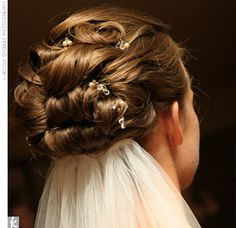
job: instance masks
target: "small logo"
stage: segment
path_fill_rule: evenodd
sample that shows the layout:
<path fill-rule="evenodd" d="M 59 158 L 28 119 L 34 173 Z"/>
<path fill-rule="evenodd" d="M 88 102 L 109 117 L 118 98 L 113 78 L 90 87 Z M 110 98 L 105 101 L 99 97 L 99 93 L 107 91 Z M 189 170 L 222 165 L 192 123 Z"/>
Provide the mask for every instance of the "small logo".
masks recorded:
<path fill-rule="evenodd" d="M 19 216 L 9 216 L 8 219 L 8 228 L 19 228 Z"/>

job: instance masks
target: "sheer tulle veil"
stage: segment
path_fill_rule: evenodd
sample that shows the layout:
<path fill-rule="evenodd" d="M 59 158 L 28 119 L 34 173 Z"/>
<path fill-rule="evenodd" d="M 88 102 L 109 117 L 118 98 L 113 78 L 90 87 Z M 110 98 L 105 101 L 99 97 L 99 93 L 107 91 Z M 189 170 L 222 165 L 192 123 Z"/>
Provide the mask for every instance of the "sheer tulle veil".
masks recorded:
<path fill-rule="evenodd" d="M 54 161 L 50 169 L 49 173 L 39 205 L 35 226 L 35 228 L 158 228 L 184 228 L 191 227 L 195 228 L 200 226 L 186 203 L 165 172 L 155 159 L 137 143 L 131 139 L 125 139 L 116 143 L 104 153 L 97 157 L 85 155 L 71 155 Z"/>

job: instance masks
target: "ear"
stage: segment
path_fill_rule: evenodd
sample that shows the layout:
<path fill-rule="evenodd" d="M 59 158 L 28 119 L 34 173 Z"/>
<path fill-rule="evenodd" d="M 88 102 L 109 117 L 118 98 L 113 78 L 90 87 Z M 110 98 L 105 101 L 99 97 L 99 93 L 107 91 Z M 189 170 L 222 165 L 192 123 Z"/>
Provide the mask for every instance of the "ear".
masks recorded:
<path fill-rule="evenodd" d="M 171 106 L 170 111 L 169 134 L 171 142 L 170 142 L 172 146 L 176 147 L 177 146 L 181 144 L 182 144 L 183 140 L 183 134 L 180 121 L 179 105 L 177 101 L 175 101 Z"/>

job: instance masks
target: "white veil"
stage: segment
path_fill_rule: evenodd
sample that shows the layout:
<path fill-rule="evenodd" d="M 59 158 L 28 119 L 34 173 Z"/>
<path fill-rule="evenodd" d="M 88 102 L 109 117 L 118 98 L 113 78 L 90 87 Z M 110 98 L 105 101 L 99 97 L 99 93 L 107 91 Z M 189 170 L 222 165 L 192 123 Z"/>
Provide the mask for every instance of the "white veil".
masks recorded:
<path fill-rule="evenodd" d="M 102 155 L 95 158 L 85 155 L 74 155 L 65 157 L 54 162 L 52 169 L 50 171 L 40 202 L 36 219 L 35 228 L 185 228 L 190 227 L 195 228 L 200 226 L 186 203 L 167 175 L 155 159 L 138 144 L 131 139 L 126 139 L 118 142 Z"/>

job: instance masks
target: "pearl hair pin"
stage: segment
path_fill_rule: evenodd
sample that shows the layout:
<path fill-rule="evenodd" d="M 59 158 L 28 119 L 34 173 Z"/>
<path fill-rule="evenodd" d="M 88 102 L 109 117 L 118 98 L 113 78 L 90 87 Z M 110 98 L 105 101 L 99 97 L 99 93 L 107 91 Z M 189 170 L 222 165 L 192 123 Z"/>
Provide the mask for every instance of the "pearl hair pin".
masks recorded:
<path fill-rule="evenodd" d="M 122 100 L 117 104 L 113 104 L 111 108 L 112 110 L 116 110 L 118 113 L 123 110 L 125 109 L 126 105 L 124 101 Z M 125 119 L 123 115 L 118 121 L 118 122 L 120 125 L 121 129 L 125 129 L 126 127 Z"/>
<path fill-rule="evenodd" d="M 107 88 L 105 84 L 99 83 L 95 80 L 91 80 L 93 81 L 89 82 L 88 86 L 91 87 L 96 87 L 97 89 L 98 90 L 103 92 L 106 96 L 110 94 L 110 92 Z M 111 108 L 112 110 L 116 110 L 118 113 L 123 110 L 125 109 L 126 105 L 124 101 L 122 100 L 117 104 L 112 104 Z M 121 129 L 125 129 L 126 127 L 126 125 L 124 117 L 122 116 L 118 121 L 118 122 L 120 125 Z"/>
<path fill-rule="evenodd" d="M 28 146 L 32 146 L 32 145 L 29 141 L 29 136 L 28 136 L 25 138 L 28 145 Z"/>
<path fill-rule="evenodd" d="M 113 104 L 111 108 L 113 109 L 111 110 L 116 110 L 116 108 L 118 112 L 119 112 L 124 109 L 125 109 L 126 105 L 124 101 L 122 100 L 117 104 Z"/>
<path fill-rule="evenodd" d="M 62 44 L 63 47 L 67 47 L 72 45 L 74 43 L 67 37 L 66 37 Z"/>
<path fill-rule="evenodd" d="M 120 39 L 115 46 L 117 48 L 124 50 L 129 48 L 130 44 L 122 39 Z M 64 47 L 68 47 L 72 45 L 73 44 L 72 40 L 71 40 L 67 37 L 66 36 L 63 42 L 62 41 L 62 46 Z"/>
<path fill-rule="evenodd" d="M 119 125 L 120 123 L 121 129 L 125 129 L 126 127 L 126 125 L 124 117 L 121 117 L 118 121 Z"/>
<path fill-rule="evenodd" d="M 124 41 L 125 40 L 120 39 L 115 46 L 117 48 L 119 48 L 123 50 L 129 48 L 130 44 L 129 43 Z"/>
<path fill-rule="evenodd" d="M 117 107 L 114 103 L 112 106 L 112 110 L 116 110 L 116 106 Z"/>
<path fill-rule="evenodd" d="M 102 91 L 103 91 L 104 95 L 106 95 L 106 96 L 110 94 L 110 92 L 107 88 L 105 84 L 101 84 L 96 81 L 97 80 L 93 80 L 93 81 L 89 83 L 89 87 L 96 86 L 97 86 L 97 90 Z"/>

